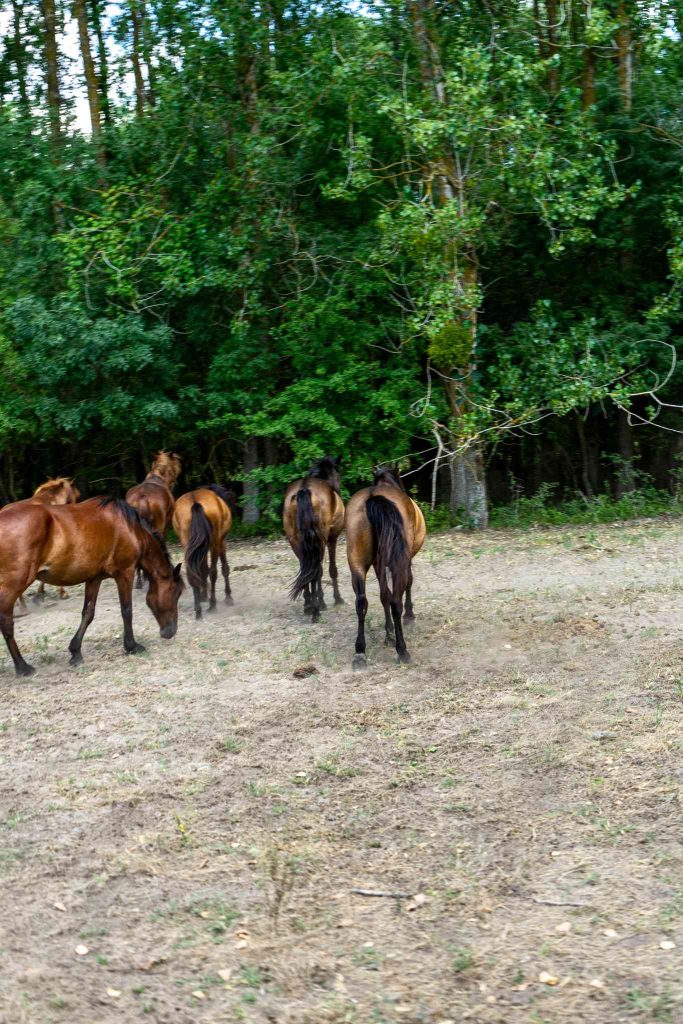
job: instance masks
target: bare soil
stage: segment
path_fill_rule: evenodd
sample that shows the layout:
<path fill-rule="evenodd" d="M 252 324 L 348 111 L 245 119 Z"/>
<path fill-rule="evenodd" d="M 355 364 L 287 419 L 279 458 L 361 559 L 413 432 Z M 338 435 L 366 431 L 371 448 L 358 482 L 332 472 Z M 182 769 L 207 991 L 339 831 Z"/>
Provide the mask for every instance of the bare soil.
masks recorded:
<path fill-rule="evenodd" d="M 284 542 L 236 543 L 229 547 L 235 605 L 195 623 L 186 592 L 177 639 L 164 642 L 138 591 L 134 626 L 147 654 L 125 658 L 114 585 L 106 584 L 83 649 L 86 664 L 70 671 L 66 647 L 80 616 L 80 595 L 48 603 L 17 623 L 18 642 L 39 671 L 30 680 L 16 680 L 6 654 L 0 666 L 0 1017 L 3 1024 L 109 1024 L 113 1022 L 333 1024 L 403 1024 L 683 1021 L 683 710 L 681 525 L 659 521 L 607 527 L 469 536 L 454 532 L 431 537 L 415 564 L 416 621 L 408 636 L 413 664 L 399 667 L 383 641 L 383 615 L 374 583 L 370 589 L 368 671 L 351 672 L 355 619 L 348 575 L 341 575 L 346 606 L 329 609 L 315 626 L 285 596 L 296 566 Z"/>

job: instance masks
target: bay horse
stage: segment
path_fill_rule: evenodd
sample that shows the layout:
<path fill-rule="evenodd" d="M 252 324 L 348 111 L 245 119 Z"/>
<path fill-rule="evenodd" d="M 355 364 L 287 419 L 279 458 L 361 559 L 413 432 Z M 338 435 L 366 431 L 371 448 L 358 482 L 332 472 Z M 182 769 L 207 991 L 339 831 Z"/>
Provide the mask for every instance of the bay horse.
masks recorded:
<path fill-rule="evenodd" d="M 182 468 L 181 458 L 175 453 L 170 453 L 162 450 L 156 454 L 149 472 L 143 482 L 134 486 L 127 491 L 125 499 L 128 504 L 137 509 L 141 517 L 147 520 L 156 531 L 165 537 L 171 522 L 175 503 L 172 492 Z M 136 587 L 142 588 L 142 570 L 138 568 Z"/>
<path fill-rule="evenodd" d="M 322 582 L 324 553 L 327 546 L 329 557 L 329 572 L 332 583 L 335 604 L 344 604 L 338 585 L 338 571 L 336 563 L 336 546 L 338 538 L 344 528 L 344 507 L 340 494 L 339 459 L 326 456 L 313 463 L 305 477 L 297 479 L 288 486 L 285 494 L 282 519 L 284 532 L 300 564 L 299 572 L 290 589 L 290 596 L 293 601 L 303 592 L 304 596 L 304 614 L 310 614 L 313 622 L 319 621 L 320 610 L 325 610 Z"/>
<path fill-rule="evenodd" d="M 145 650 L 135 640 L 132 627 L 132 588 L 136 566 L 141 563 L 150 580 L 147 602 L 159 625 L 161 636 L 168 640 L 176 634 L 178 601 L 183 588 L 180 565 L 172 566 L 162 537 L 141 520 L 138 512 L 121 500 L 110 498 L 94 498 L 74 505 L 52 506 L 22 501 L 3 510 L 0 521 L 0 625 L 18 676 L 30 676 L 36 670 L 23 659 L 14 637 L 13 611 L 16 600 L 35 579 L 55 585 L 70 586 L 85 583 L 85 595 L 80 626 L 69 643 L 70 665 L 82 663 L 81 649 L 83 637 L 94 616 L 98 593 L 103 579 L 113 578 L 117 585 L 124 627 L 124 651 L 130 655 Z"/>
<path fill-rule="evenodd" d="M 217 563 L 219 559 L 225 585 L 225 603 L 233 604 L 229 579 L 230 572 L 225 549 L 225 539 L 232 526 L 233 495 L 224 487 L 217 484 L 201 486 L 181 496 L 176 502 L 172 520 L 174 529 L 179 538 L 184 551 L 188 580 L 193 589 L 195 618 L 202 619 L 201 600 L 207 600 L 207 579 L 210 578 L 209 613 L 216 608 Z M 212 562 L 209 567 L 209 554 Z"/>
<path fill-rule="evenodd" d="M 366 664 L 365 618 L 368 606 L 366 595 L 366 577 L 371 564 L 375 568 L 385 615 L 385 644 L 395 643 L 399 663 L 410 661 L 403 633 L 402 613 L 405 594 L 405 620 L 414 620 L 412 600 L 412 558 L 420 551 L 426 536 L 426 526 L 422 511 L 405 490 L 396 469 L 383 468 L 375 471 L 372 485 L 357 492 L 348 502 L 346 512 L 347 554 L 356 601 L 358 627 L 353 668 L 364 668 Z"/>
<path fill-rule="evenodd" d="M 20 504 L 27 502 L 49 505 L 60 505 L 75 504 L 81 495 L 71 478 L 63 477 L 50 478 L 38 487 L 30 498 L 25 499 L 21 502 L 11 504 Z M 35 603 L 44 600 L 45 594 L 45 584 L 41 582 L 33 599 Z M 64 587 L 59 587 L 59 599 L 65 599 L 69 597 Z M 22 595 L 20 602 L 25 614 L 28 612 Z M 4 508 L 12 507 L 9 505 Z"/>

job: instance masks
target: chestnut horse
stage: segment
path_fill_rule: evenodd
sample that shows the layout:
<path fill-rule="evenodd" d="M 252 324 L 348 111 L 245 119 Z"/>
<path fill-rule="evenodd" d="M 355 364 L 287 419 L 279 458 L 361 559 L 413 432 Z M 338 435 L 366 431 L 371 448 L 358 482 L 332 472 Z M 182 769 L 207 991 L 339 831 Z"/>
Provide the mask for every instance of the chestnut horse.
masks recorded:
<path fill-rule="evenodd" d="M 220 560 L 225 586 L 225 603 L 233 604 L 229 579 L 229 569 L 225 547 L 225 538 L 232 526 L 232 495 L 221 485 L 213 484 L 199 487 L 181 496 L 176 502 L 172 520 L 174 529 L 184 549 L 188 579 L 193 590 L 196 620 L 202 618 L 201 600 L 207 600 L 207 579 L 210 575 L 211 586 L 208 611 L 213 611 L 216 606 L 217 561 Z M 211 564 L 209 569 L 209 553 L 211 557 Z"/>
<path fill-rule="evenodd" d="M 313 622 L 318 621 L 321 609 L 325 609 L 322 583 L 324 551 L 327 545 L 329 557 L 329 572 L 332 582 L 335 605 L 344 603 L 338 588 L 338 572 L 336 562 L 336 543 L 344 527 L 344 506 L 340 496 L 339 460 L 326 456 L 313 463 L 306 476 L 291 483 L 286 490 L 283 509 L 283 528 L 289 542 L 300 563 L 300 570 L 290 589 L 290 596 L 294 601 L 303 591 L 305 615 L 310 613 Z"/>
<path fill-rule="evenodd" d="M 124 650 L 131 655 L 145 649 L 135 641 L 132 626 L 132 591 L 135 568 L 141 563 L 150 580 L 147 602 L 160 627 L 161 636 L 169 640 L 176 633 L 178 601 L 183 588 L 179 565 L 173 568 L 162 537 L 146 525 L 135 510 L 122 501 L 110 498 L 94 498 L 74 505 L 46 506 L 30 502 L 21 502 L 3 510 L 0 520 L 0 626 L 19 676 L 30 676 L 35 670 L 23 659 L 14 637 L 13 607 L 18 597 L 37 578 L 54 586 L 85 584 L 85 597 L 80 625 L 69 645 L 72 666 L 80 664 L 82 639 L 94 616 L 98 593 L 103 579 L 113 578 L 117 584 L 124 627 Z"/>
<path fill-rule="evenodd" d="M 181 459 L 176 453 L 169 453 L 162 450 L 155 457 L 151 468 L 144 481 L 128 490 L 125 497 L 127 503 L 138 510 L 141 517 L 147 520 L 155 530 L 165 537 L 172 518 L 174 503 L 172 492 L 182 468 Z M 136 585 L 138 589 L 142 587 L 142 571 L 139 567 Z"/>
<path fill-rule="evenodd" d="M 58 505 L 75 504 L 81 495 L 70 477 L 57 477 L 48 480 L 37 488 L 31 497 L 15 504 L 22 504 L 28 502 L 46 505 Z M 41 582 L 33 599 L 36 603 L 45 599 L 45 584 Z M 69 596 L 64 588 L 59 587 L 59 599 L 65 599 Z M 20 602 L 23 609 L 23 614 L 27 614 L 26 606 L 22 595 Z M 13 507 L 9 505 L 4 508 Z"/>
<path fill-rule="evenodd" d="M 358 492 L 348 502 L 346 512 L 347 554 L 356 601 L 358 627 L 353 668 L 363 668 L 366 664 L 365 618 L 368 605 L 366 594 L 366 577 L 371 564 L 375 568 L 385 615 L 385 644 L 395 642 L 399 663 L 410 661 L 404 638 L 402 621 L 403 599 L 405 593 L 405 620 L 414 620 L 411 591 L 413 580 L 411 560 L 420 551 L 426 536 L 426 527 L 422 511 L 403 488 L 398 471 L 384 468 L 375 472 L 373 485 Z"/>

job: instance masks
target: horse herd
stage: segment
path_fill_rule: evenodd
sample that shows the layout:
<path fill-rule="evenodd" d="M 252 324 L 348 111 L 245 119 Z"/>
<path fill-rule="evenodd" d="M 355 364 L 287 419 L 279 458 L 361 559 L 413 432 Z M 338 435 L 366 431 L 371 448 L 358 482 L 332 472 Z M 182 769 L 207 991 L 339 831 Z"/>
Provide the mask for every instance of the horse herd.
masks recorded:
<path fill-rule="evenodd" d="M 172 494 L 182 467 L 178 455 L 161 451 L 143 482 L 128 490 L 125 500 L 98 496 L 82 501 L 73 481 L 62 477 L 45 482 L 31 497 L 0 509 L 0 625 L 18 676 L 29 676 L 36 670 L 24 660 L 14 636 L 14 606 L 36 578 L 41 584 L 34 600 L 42 600 L 45 583 L 57 586 L 65 597 L 64 587 L 86 584 L 81 622 L 69 645 L 72 666 L 82 663 L 82 638 L 93 619 L 101 582 L 111 577 L 117 585 L 124 628 L 124 651 L 130 655 L 145 650 L 135 639 L 132 626 L 133 588 L 148 579 L 146 602 L 158 622 L 162 638 L 171 639 L 177 631 L 179 599 L 184 587 L 180 564 L 172 565 L 165 540 L 171 525 L 182 545 L 188 581 L 193 590 L 195 618 L 201 618 L 203 600 L 212 611 L 216 606 L 216 586 L 219 562 L 225 585 L 225 602 L 233 604 L 225 541 L 232 524 L 234 500 L 230 492 L 217 483 L 197 487 L 175 500 Z M 339 460 L 326 456 L 314 462 L 306 475 L 289 484 L 284 497 L 283 528 L 300 565 L 289 594 L 294 599 L 303 594 L 305 611 L 315 623 L 325 608 L 322 583 L 324 554 L 327 547 L 335 605 L 343 603 L 338 584 L 336 544 L 344 529 L 358 624 L 353 668 L 365 667 L 366 578 L 371 565 L 376 570 L 385 617 L 386 644 L 394 642 L 399 662 L 409 661 L 402 621 L 412 619 L 412 559 L 424 542 L 426 531 L 423 513 L 406 492 L 395 469 L 377 469 L 372 483 L 352 496 L 345 509 L 340 494 Z"/>

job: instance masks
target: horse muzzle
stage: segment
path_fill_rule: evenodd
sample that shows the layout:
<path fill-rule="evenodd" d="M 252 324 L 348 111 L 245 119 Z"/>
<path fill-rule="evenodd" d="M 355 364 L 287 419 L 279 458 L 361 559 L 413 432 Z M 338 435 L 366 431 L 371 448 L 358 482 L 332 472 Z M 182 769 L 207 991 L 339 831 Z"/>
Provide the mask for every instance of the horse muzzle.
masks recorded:
<path fill-rule="evenodd" d="M 177 629 L 177 624 L 173 623 L 169 623 L 160 629 L 160 634 L 162 638 L 166 639 L 170 639 L 174 637 L 176 633 Z"/>

